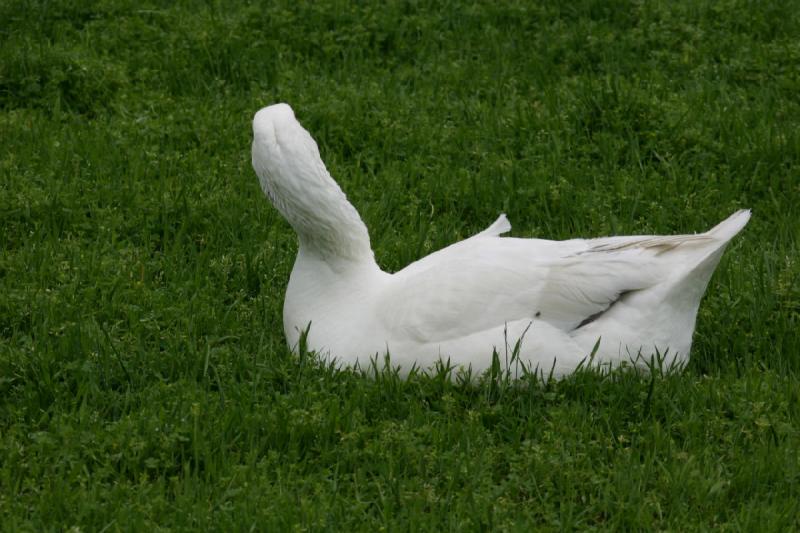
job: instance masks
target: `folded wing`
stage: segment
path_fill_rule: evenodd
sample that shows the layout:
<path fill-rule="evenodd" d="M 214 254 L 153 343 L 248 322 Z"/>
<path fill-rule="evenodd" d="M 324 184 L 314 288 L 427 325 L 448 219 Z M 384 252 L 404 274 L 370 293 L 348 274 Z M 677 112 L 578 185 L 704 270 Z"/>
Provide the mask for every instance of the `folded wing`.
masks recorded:
<path fill-rule="evenodd" d="M 625 293 L 649 288 L 678 274 L 724 244 L 711 232 L 700 235 L 613 237 L 599 239 L 558 241 L 499 237 L 511 227 L 502 215 L 493 225 L 479 234 L 434 253 L 396 273 L 380 299 L 387 304 L 378 306 L 380 319 L 391 335 L 424 343 L 443 342 L 522 319 L 541 320 L 566 332 L 572 331 L 606 310 Z"/>

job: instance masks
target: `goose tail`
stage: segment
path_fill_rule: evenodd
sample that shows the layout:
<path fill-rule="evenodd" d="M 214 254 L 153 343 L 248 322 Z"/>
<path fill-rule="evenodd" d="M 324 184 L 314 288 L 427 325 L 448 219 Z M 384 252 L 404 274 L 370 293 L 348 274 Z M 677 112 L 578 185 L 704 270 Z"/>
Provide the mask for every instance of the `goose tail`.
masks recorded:
<path fill-rule="evenodd" d="M 701 299 L 729 241 L 744 228 L 750 217 L 750 210 L 739 210 L 705 233 L 688 236 L 678 236 L 673 239 L 683 239 L 687 246 L 677 246 L 667 249 L 664 253 L 673 256 L 672 264 L 676 267 L 668 277 L 661 282 L 647 289 L 634 291 L 624 296 L 608 316 L 613 324 L 623 324 L 627 327 L 616 337 L 606 335 L 604 341 L 611 346 L 641 346 L 644 350 L 656 346 L 663 352 L 669 348 L 669 357 L 664 361 L 667 365 L 686 362 L 692 343 L 692 336 Z"/>
<path fill-rule="evenodd" d="M 705 255 L 698 258 L 699 259 L 683 276 L 687 282 L 694 283 L 699 291 L 698 302 L 703 293 L 710 278 L 716 268 L 729 241 L 741 231 L 749 221 L 751 213 L 748 208 L 737 211 L 708 231 L 705 236 L 710 237 L 715 241 L 715 245 L 707 246 Z M 686 290 L 685 286 L 682 290 Z M 690 293 L 694 291 L 686 291 Z"/>
<path fill-rule="evenodd" d="M 750 217 L 750 210 L 745 209 L 738 211 L 704 234 L 714 239 L 715 245 L 706 247 L 705 252 L 695 259 L 687 270 L 679 274 L 670 282 L 665 284 L 665 300 L 666 308 L 675 312 L 673 320 L 675 324 L 684 323 L 685 331 L 692 332 L 700 302 L 710 280 L 730 240 L 744 228 Z M 679 338 L 681 332 L 675 331 L 672 336 Z M 687 342 L 691 343 L 691 333 Z"/>
<path fill-rule="evenodd" d="M 750 219 L 751 213 L 750 209 L 743 209 L 737 211 L 707 232 L 708 235 L 713 237 L 726 243 L 743 229 Z"/>
<path fill-rule="evenodd" d="M 706 256 L 690 269 L 690 272 L 702 280 L 702 288 L 703 292 L 729 241 L 741 231 L 749 221 L 751 213 L 748 208 L 737 211 L 704 234 L 712 238 L 717 242 L 716 246 L 711 247 Z"/>

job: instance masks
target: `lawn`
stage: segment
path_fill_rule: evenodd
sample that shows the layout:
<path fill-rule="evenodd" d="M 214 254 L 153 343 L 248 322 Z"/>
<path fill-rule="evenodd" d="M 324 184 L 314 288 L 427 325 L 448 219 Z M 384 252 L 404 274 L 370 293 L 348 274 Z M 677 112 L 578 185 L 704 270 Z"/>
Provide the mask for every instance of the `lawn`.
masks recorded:
<path fill-rule="evenodd" d="M 0 7 L 0 522 L 7 531 L 283 530 L 724 530 L 787 531 L 800 526 L 800 3 L 773 1 L 385 2 L 178 2 L 1 0 Z M 509 214 L 515 236 L 543 238 L 704 231 L 738 208 L 753 208 L 753 219 L 727 250 L 700 309 L 691 362 L 680 373 L 582 372 L 560 382 L 512 382 L 492 375 L 470 386 L 436 372 L 401 381 L 394 374 L 331 368 L 308 354 L 290 355 L 282 331 L 282 300 L 297 245 L 293 232 L 263 196 L 250 163 L 250 120 L 260 106 L 287 101 L 319 143 L 323 159 L 368 224 L 378 263 L 390 271 L 484 228 L 501 212 Z"/>

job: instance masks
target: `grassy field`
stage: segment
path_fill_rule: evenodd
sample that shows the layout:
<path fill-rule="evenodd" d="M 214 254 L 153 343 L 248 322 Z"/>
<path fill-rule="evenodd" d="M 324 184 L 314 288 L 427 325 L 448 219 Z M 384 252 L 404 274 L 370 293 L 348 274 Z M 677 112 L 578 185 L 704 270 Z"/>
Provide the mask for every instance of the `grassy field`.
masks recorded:
<path fill-rule="evenodd" d="M 0 13 L 0 523 L 6 531 L 221 530 L 708 530 L 789 531 L 800 525 L 800 3 L 747 1 L 403 2 L 352 4 L 348 2 L 185 2 L 1 0 Z M 753 220 L 725 255 L 700 310 L 691 363 L 683 372 L 665 375 L 580 373 L 559 383 L 512 385 L 491 375 L 476 387 L 452 382 L 441 373 L 402 381 L 392 375 L 325 368 L 308 355 L 290 356 L 282 334 L 281 302 L 297 246 L 293 232 L 264 199 L 250 165 L 250 120 L 258 107 L 288 101 L 319 143 L 323 158 L 369 226 L 378 262 L 389 271 L 486 227 L 501 211 L 509 214 L 516 236 L 562 238 L 611 234 L 695 232 L 707 229 L 739 207 L 753 208 Z"/>

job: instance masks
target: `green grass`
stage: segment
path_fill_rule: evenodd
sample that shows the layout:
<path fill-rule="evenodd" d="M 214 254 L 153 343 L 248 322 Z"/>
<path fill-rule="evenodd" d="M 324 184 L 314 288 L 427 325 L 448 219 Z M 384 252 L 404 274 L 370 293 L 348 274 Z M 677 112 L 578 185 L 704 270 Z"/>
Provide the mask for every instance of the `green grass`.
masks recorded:
<path fill-rule="evenodd" d="M 797 2 L 611 1 L 470 3 L 466 2 L 312 3 L 155 2 L 0 1 L 0 440 L 0 522 L 5 530 L 340 530 L 728 530 L 783 531 L 800 528 L 800 171 L 800 6 Z M 752 207 L 754 219 L 729 248 L 701 306 L 691 364 L 677 374 L 581 373 L 559 383 L 514 385 L 490 377 L 476 387 L 449 381 L 442 373 L 409 379 L 327 368 L 288 353 L 282 333 L 281 303 L 297 245 L 292 231 L 264 199 L 249 163 L 250 119 L 258 107 L 288 101 L 319 143 L 324 159 L 368 224 L 379 263 L 390 271 L 483 228 L 506 211 L 517 235 L 562 238 L 608 234 L 693 232 L 707 229 L 739 207 Z"/>

